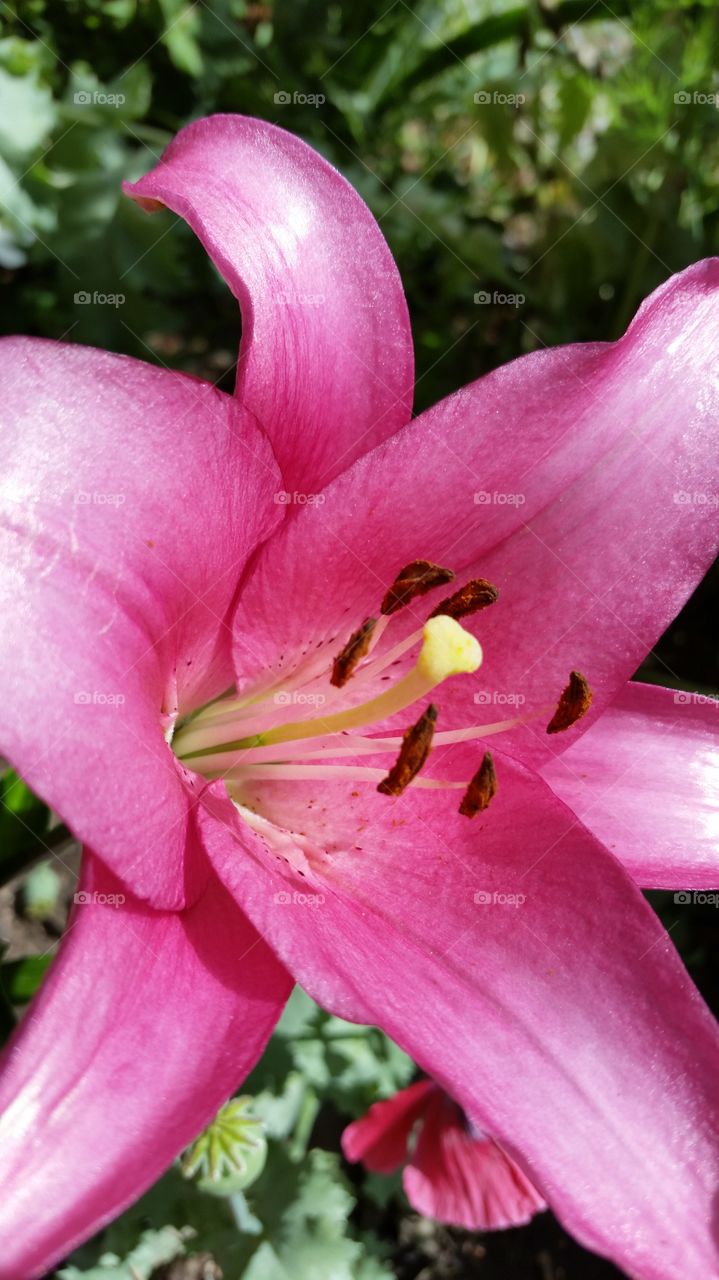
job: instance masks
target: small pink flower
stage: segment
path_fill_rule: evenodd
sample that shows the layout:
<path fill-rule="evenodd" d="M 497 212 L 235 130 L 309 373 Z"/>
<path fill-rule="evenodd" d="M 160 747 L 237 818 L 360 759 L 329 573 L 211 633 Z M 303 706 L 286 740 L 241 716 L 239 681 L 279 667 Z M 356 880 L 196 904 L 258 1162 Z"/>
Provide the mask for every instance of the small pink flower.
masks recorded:
<path fill-rule="evenodd" d="M 472 1126 L 460 1108 L 444 1091 L 430 1081 L 420 1081 L 373 1105 L 365 1115 L 345 1128 L 341 1143 L 348 1161 L 361 1161 L 369 1171 L 387 1175 L 403 1164 L 403 1184 L 408 1200 L 418 1212 L 442 1222 L 472 1230 L 490 1230 L 525 1224 L 536 1212 L 546 1207 L 541 1196 L 518 1166 L 491 1137 Z"/>
<path fill-rule="evenodd" d="M 6 1055 L 0 1093 L 0 1278 L 35 1278 L 139 1195 L 210 1119 L 259 1058 L 295 980 L 336 1015 L 381 1027 L 520 1163 L 575 1236 L 644 1280 L 703 1280 L 715 1271 L 717 1030 L 640 887 L 708 888 L 717 882 L 716 707 L 626 682 L 712 562 L 715 482 L 718 413 L 719 261 L 699 262 L 655 291 L 618 342 L 538 351 L 482 377 L 411 422 L 412 345 L 402 286 L 378 226 L 351 186 L 300 140 L 266 123 L 226 115 L 192 123 L 129 194 L 148 208 L 168 207 L 191 224 L 241 304 L 243 328 L 235 395 L 180 374 L 90 348 L 21 337 L 1 342 L 0 599 L 2 753 L 70 826 L 85 848 L 78 902 L 49 978 Z M 590 711 L 567 733 L 544 732 L 573 668 L 594 692 Z M 396 575 L 421 559 L 456 575 L 394 611 Z M 497 602 L 457 622 L 446 596 L 482 578 L 500 590 Z M 469 780 L 484 767 L 469 808 L 491 797 L 490 746 L 498 792 L 472 821 L 459 808 Z"/>

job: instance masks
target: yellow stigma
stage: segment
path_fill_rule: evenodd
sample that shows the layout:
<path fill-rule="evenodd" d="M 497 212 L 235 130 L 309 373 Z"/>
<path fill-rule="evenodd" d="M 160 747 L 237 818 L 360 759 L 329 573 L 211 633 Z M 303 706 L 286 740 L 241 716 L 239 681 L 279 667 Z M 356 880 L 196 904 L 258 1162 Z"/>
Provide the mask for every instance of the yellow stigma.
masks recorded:
<path fill-rule="evenodd" d="M 423 629 L 423 644 L 417 663 L 417 670 L 435 686 L 452 675 L 475 672 L 482 663 L 483 657 L 481 646 L 474 636 L 462 627 L 458 621 L 446 615 L 439 615 L 428 620 Z"/>

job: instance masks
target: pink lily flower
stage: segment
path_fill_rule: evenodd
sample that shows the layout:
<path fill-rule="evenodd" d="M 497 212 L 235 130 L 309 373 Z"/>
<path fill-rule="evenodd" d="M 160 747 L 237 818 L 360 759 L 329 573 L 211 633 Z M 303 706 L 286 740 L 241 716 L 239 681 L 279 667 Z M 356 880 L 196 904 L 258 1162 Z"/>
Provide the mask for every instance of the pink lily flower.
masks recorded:
<path fill-rule="evenodd" d="M 717 883 L 715 709 L 626 682 L 706 570 L 713 552 L 712 505 L 675 496 L 705 494 L 717 446 L 719 262 L 699 262 L 654 292 L 619 342 L 540 351 L 495 370 L 409 423 L 412 349 L 402 286 L 376 222 L 347 183 L 305 144 L 269 124 L 226 115 L 192 123 L 129 194 L 148 208 L 168 207 L 191 224 L 242 305 L 243 332 L 236 392 L 89 348 L 19 337 L 2 342 L 2 751 L 85 845 L 79 899 L 50 975 L 5 1057 L 1 1093 L 0 1278 L 35 1278 L 134 1200 L 206 1124 L 259 1058 L 295 980 L 336 1015 L 382 1027 L 503 1147 L 580 1241 L 648 1280 L 716 1275 L 712 1214 L 716 1165 L 717 1030 L 639 886 L 705 887 Z M 594 692 L 590 711 L 564 734 L 544 732 L 573 669 Z M 399 571 L 422 559 L 457 575 L 396 609 Z M 480 578 L 500 590 L 492 606 L 457 621 L 446 597 Z M 405 789 L 432 736 L 431 701 L 437 720 L 429 763 Z M 424 717 L 422 730 L 403 746 L 401 733 Z"/>
<path fill-rule="evenodd" d="M 547 1205 L 518 1166 L 491 1137 L 472 1125 L 460 1108 L 437 1084 L 424 1079 L 371 1106 L 368 1112 L 343 1130 L 342 1147 L 347 1160 L 361 1163 L 372 1172 L 388 1174 L 403 1166 L 402 1182 L 409 1202 L 422 1215 L 470 1230 L 493 1230 L 523 1224 Z"/>

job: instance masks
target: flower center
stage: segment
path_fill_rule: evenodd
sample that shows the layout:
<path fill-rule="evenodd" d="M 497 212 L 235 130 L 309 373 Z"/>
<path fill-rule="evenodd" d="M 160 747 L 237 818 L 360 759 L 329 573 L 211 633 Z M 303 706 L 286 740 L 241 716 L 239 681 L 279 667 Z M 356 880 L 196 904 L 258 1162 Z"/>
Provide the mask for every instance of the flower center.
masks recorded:
<path fill-rule="evenodd" d="M 464 790 L 460 812 L 469 818 L 488 806 L 497 788 L 491 755 L 486 751 L 473 778 L 465 782 L 418 777 L 434 743 L 441 745 L 487 737 L 516 726 L 532 716 L 436 733 L 437 709 L 431 702 L 401 737 L 358 734 L 426 700 L 449 677 L 476 672 L 483 659 L 478 640 L 460 624 L 459 618 L 493 604 L 498 591 L 483 579 L 472 580 L 435 608 L 423 627 L 376 658 L 371 655 L 393 615 L 413 599 L 454 578 L 452 573 L 426 561 L 414 561 L 402 570 L 382 601 L 379 620 L 369 618 L 354 632 L 327 672 L 316 659 L 296 672 L 294 682 L 243 697 L 224 696 L 191 715 L 176 729 L 172 749 L 187 767 L 209 779 L 224 779 L 230 797 L 241 802 L 244 784 L 257 780 L 296 781 L 331 779 L 373 783 L 383 795 L 398 796 L 409 786 Z M 588 709 L 591 694 L 583 677 L 574 672 L 548 728 L 551 733 L 566 728 Z M 414 667 L 389 688 L 348 706 L 344 689 L 350 680 L 352 693 L 375 690 L 384 671 L 420 642 L 421 648 Z M 397 758 L 390 770 L 357 764 L 358 756 L 389 754 Z M 308 706 L 322 709 L 309 717 L 288 716 L 288 707 L 296 710 Z M 351 756 L 352 764 L 336 764 L 336 760 Z"/>

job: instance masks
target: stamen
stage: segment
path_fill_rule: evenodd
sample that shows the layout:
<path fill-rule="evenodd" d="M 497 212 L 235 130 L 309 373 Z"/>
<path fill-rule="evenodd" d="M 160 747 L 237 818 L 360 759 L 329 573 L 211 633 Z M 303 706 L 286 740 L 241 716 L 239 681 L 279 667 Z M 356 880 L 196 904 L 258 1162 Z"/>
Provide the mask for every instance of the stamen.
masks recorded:
<path fill-rule="evenodd" d="M 276 674 L 243 698 L 232 692 L 199 709 L 177 726 L 171 743 L 176 756 L 208 779 L 224 779 L 230 796 L 243 805 L 246 784 L 253 781 L 374 782 L 379 793 L 397 797 L 410 787 L 463 790 L 459 813 L 471 819 L 488 807 L 497 791 L 497 780 L 491 753 L 486 750 L 480 766 L 470 781 L 418 777 L 433 747 L 486 738 L 548 715 L 549 706 L 494 723 L 473 725 L 436 733 L 437 709 L 431 702 L 419 719 L 400 736 L 362 736 L 352 731 L 383 722 L 418 702 L 451 675 L 475 672 L 482 663 L 482 649 L 476 638 L 460 624 L 459 619 L 492 605 L 498 598 L 499 590 L 484 578 L 472 579 L 434 608 L 425 625 L 373 660 L 367 661 L 394 614 L 413 599 L 454 578 L 452 571 L 425 561 L 414 561 L 404 567 L 383 599 L 379 618 L 367 618 L 333 659 L 331 674 L 327 671 L 328 654 L 318 651 L 283 676 Z M 582 673 L 573 670 L 546 730 L 551 734 L 566 730 L 588 712 L 593 695 Z M 421 648 L 413 669 L 379 694 L 348 707 L 344 695 L 329 693 L 327 682 L 339 691 L 356 675 L 355 687 L 375 688 L 382 671 L 394 665 L 421 640 Z M 287 719 L 290 707 L 307 702 L 323 705 L 325 712 L 302 720 Z M 356 757 L 392 753 L 397 757 L 392 767 L 362 767 Z M 341 757 L 353 757 L 346 765 L 335 763 Z"/>
<path fill-rule="evenodd" d="M 362 659 L 367 655 L 373 633 L 377 624 L 377 620 L 373 618 L 368 618 L 357 631 L 355 631 L 339 654 L 334 659 L 330 683 L 335 687 L 340 688 L 345 685 Z"/>
<path fill-rule="evenodd" d="M 408 604 L 415 597 L 425 594 L 436 587 L 448 583 L 454 579 L 453 571 L 443 568 L 425 560 L 417 560 L 406 565 L 399 573 L 383 599 L 380 610 L 383 615 L 391 615 Z"/>
<path fill-rule="evenodd" d="M 565 731 L 585 715 L 591 705 L 592 693 L 586 679 L 580 672 L 573 670 L 570 674 L 569 682 L 562 693 L 554 714 L 546 730 L 547 734 L 552 734 Z"/>
<path fill-rule="evenodd" d="M 441 615 L 453 617 L 455 620 L 486 607 L 495 602 L 499 594 L 498 589 L 484 579 L 476 579 L 469 582 L 452 596 L 443 601 L 431 614 L 430 619 Z M 363 669 L 363 674 L 370 679 L 374 679 L 422 640 L 423 629 L 420 628 L 394 646 L 381 657 Z M 374 649 L 380 637 L 381 629 L 389 620 L 382 616 L 372 637 L 370 652 Z"/>
<path fill-rule="evenodd" d="M 205 741 L 203 745 L 178 754 L 182 759 L 194 758 L 251 747 L 267 746 L 356 728 L 383 720 L 399 712 L 430 693 L 436 686 L 453 674 L 473 673 L 482 662 L 482 651 L 478 641 L 455 620 L 443 616 L 428 620 L 423 629 L 424 643 L 415 667 L 402 679 L 383 693 L 365 703 L 336 712 L 283 724 L 251 736 L 229 741 Z"/>
<path fill-rule="evenodd" d="M 230 751 L 218 747 L 214 754 L 206 754 L 202 760 L 202 771 L 205 776 L 224 776 L 229 768 L 269 763 L 288 762 L 295 759 L 310 760 L 328 760 L 365 755 L 397 754 L 403 743 L 402 736 L 380 737 L 374 738 L 342 732 L 336 732 L 283 744 L 281 753 L 273 746 L 252 746 Z M 484 738 L 505 732 L 545 716 L 551 708 L 546 708 L 526 716 L 454 730 L 435 732 L 432 746 L 442 746 Z"/>
<path fill-rule="evenodd" d="M 437 708 L 431 703 L 417 722 L 404 733 L 398 758 L 388 774 L 378 785 L 377 790 L 384 795 L 399 796 L 416 776 L 424 765 L 430 752 L 434 728 L 437 718 Z"/>
<path fill-rule="evenodd" d="M 391 619 L 387 616 L 380 615 L 371 636 L 368 653 L 371 654 L 378 644 L 385 630 L 390 623 Z"/>
<path fill-rule="evenodd" d="M 362 675 L 364 679 L 373 680 L 389 667 L 395 663 L 406 653 L 422 641 L 423 635 L 423 628 L 422 626 L 388 650 L 380 657 L 375 659 L 363 668 Z M 389 622 L 389 618 L 381 617 L 372 639 L 371 653 L 377 641 L 380 627 Z"/>
<path fill-rule="evenodd" d="M 303 741 L 283 748 L 282 759 L 288 759 L 296 755 L 306 759 L 380 754 L 388 752 L 396 753 L 403 740 L 400 736 L 374 738 L 346 733 L 315 737 L 312 741 L 312 750 Z M 435 732 L 433 739 L 433 746 L 456 744 L 496 735 L 543 717 L 551 708 L 545 707 L 542 711 L 501 721 L 470 726 L 466 728 Z M 260 762 L 276 758 L 276 751 L 271 747 L 246 748 L 243 753 L 237 753 L 249 763 Z"/>
<path fill-rule="evenodd" d="M 490 752 L 486 752 L 479 769 L 475 774 L 470 782 L 459 808 L 459 814 L 472 819 L 479 812 L 483 811 L 487 808 L 497 791 L 497 781 L 492 757 Z"/>
<path fill-rule="evenodd" d="M 324 766 L 308 764 L 288 765 L 279 763 L 243 767 L 221 775 L 225 781 L 235 790 L 235 784 L 241 784 L 247 781 L 317 781 L 338 779 L 342 781 L 359 782 L 381 781 L 385 775 L 383 770 L 375 767 L 357 766 Z M 446 790 L 453 789 L 464 789 L 467 784 L 461 781 L 418 777 L 409 783 L 411 788 Z"/>
<path fill-rule="evenodd" d="M 468 582 L 456 592 L 438 605 L 429 616 L 434 617 L 441 614 L 457 619 L 481 610 L 496 602 L 499 594 L 498 589 L 482 577 Z"/>

